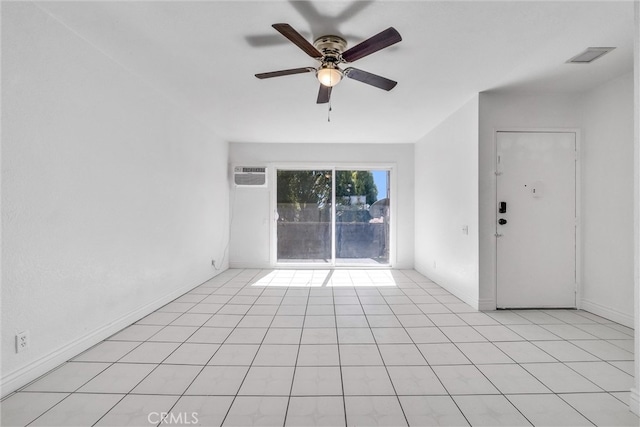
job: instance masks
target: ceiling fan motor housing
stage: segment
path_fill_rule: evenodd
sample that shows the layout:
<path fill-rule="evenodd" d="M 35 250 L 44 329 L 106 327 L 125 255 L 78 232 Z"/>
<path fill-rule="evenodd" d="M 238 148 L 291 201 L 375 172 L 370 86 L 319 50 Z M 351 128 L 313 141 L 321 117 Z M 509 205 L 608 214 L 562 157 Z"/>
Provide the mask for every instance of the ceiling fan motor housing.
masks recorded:
<path fill-rule="evenodd" d="M 317 38 L 314 42 L 314 47 L 323 54 L 323 62 L 330 62 L 337 63 L 341 62 L 341 54 L 345 51 L 347 44 L 346 40 L 338 36 L 332 35 L 327 35 Z"/>

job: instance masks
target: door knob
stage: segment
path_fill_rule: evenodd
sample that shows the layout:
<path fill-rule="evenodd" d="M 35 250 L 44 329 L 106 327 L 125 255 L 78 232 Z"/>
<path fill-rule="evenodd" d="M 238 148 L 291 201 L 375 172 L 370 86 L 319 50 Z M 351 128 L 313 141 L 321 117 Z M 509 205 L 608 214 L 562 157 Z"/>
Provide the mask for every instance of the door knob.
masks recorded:
<path fill-rule="evenodd" d="M 498 222 L 500 225 L 504 225 L 507 224 L 507 220 L 502 218 L 498 220 Z"/>

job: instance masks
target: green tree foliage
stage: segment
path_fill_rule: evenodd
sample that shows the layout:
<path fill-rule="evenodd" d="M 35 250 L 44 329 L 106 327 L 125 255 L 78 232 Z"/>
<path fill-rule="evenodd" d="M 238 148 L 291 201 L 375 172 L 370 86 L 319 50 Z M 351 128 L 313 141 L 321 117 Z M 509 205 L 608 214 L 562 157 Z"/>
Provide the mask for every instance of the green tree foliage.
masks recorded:
<path fill-rule="evenodd" d="M 288 171 L 284 170 L 277 170 L 277 202 L 294 204 L 301 208 L 313 202 L 321 209 L 331 203 L 331 171 L 321 170 Z M 378 191 L 373 178 L 373 174 L 369 171 L 336 171 L 336 198 L 351 196 L 366 196 L 366 204 L 373 204 L 377 199 Z"/>
<path fill-rule="evenodd" d="M 319 208 L 323 208 L 331 202 L 331 171 L 289 171 L 277 170 L 277 202 L 294 204 L 299 208 L 311 203 L 317 204 Z"/>
<path fill-rule="evenodd" d="M 377 199 L 378 191 L 374 181 L 373 174 L 369 171 L 336 171 L 336 197 L 357 196 L 366 196 L 366 203 L 370 205 L 374 203 Z"/>

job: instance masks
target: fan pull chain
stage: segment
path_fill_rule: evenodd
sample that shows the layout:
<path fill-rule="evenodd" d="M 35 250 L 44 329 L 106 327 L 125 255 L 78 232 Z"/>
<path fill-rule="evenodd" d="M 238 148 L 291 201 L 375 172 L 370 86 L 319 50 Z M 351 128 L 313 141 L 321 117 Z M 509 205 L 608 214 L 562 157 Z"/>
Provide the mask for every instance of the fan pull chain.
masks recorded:
<path fill-rule="evenodd" d="M 331 113 L 332 109 L 331 105 L 331 101 L 329 101 L 328 106 L 328 122 L 332 121 L 331 120 Z"/>

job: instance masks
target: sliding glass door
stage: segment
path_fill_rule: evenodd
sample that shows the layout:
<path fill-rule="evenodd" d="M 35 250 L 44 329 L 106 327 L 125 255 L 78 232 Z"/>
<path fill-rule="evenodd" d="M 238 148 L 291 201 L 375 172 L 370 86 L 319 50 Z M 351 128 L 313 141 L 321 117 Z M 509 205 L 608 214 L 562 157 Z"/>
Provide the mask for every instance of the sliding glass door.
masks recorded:
<path fill-rule="evenodd" d="M 343 169 L 276 169 L 276 264 L 370 265 L 389 265 L 390 219 L 389 187 L 390 171 L 385 169 L 344 170 Z"/>
<path fill-rule="evenodd" d="M 277 262 L 282 263 L 332 263 L 332 207 L 333 170 L 277 170 Z"/>

